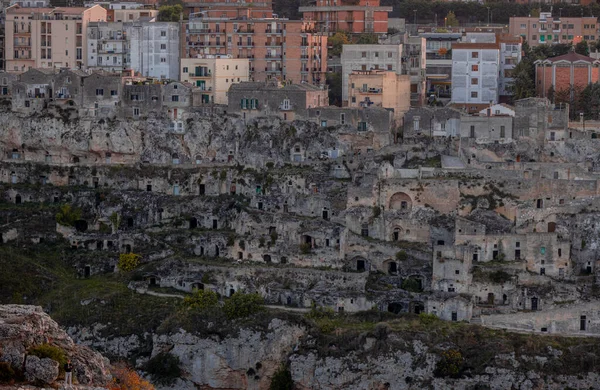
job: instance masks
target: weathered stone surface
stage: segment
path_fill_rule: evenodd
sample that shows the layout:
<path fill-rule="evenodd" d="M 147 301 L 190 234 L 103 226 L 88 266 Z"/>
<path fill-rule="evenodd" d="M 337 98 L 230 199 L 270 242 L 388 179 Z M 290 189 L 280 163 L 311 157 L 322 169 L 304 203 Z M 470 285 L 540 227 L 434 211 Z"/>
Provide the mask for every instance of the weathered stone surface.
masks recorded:
<path fill-rule="evenodd" d="M 47 358 L 43 358 L 41 359 L 36 356 L 28 355 L 25 364 L 25 376 L 28 381 L 40 381 L 48 384 L 53 382 L 57 379 L 59 372 L 59 363 L 54 360 Z"/>
<path fill-rule="evenodd" d="M 108 360 L 98 353 L 86 347 L 76 345 L 73 341 L 40 307 L 21 305 L 0 305 L 0 361 L 6 361 L 17 367 L 21 367 L 25 364 L 28 377 L 50 382 L 55 380 L 58 373 L 58 363 L 54 364 L 48 359 L 40 359 L 34 356 L 26 356 L 26 351 L 33 347 L 47 343 L 62 349 L 71 360 L 74 366 L 74 376 L 80 384 L 87 384 L 104 385 L 110 380 L 109 365 Z"/>

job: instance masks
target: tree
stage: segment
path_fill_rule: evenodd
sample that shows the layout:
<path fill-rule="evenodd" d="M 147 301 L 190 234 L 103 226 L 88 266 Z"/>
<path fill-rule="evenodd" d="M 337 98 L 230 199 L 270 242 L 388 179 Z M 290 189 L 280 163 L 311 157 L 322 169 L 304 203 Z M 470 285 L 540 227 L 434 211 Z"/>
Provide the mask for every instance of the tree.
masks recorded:
<path fill-rule="evenodd" d="M 351 42 L 349 38 L 345 33 L 341 32 L 336 32 L 328 41 L 331 48 L 328 53 L 333 56 L 340 56 L 342 52 L 344 44 L 350 44 Z"/>
<path fill-rule="evenodd" d="M 378 44 L 379 42 L 377 35 L 375 34 L 365 33 L 367 34 L 361 34 L 356 42 L 356 44 Z"/>
<path fill-rule="evenodd" d="M 274 374 L 271 380 L 271 384 L 270 385 L 269 390 L 293 390 L 294 384 L 291 374 L 289 370 L 285 365 L 281 365 L 277 371 Z"/>
<path fill-rule="evenodd" d="M 578 42 L 575 46 L 575 52 L 582 55 L 589 56 L 590 52 L 590 49 L 587 41 L 583 40 L 585 41 Z"/>
<path fill-rule="evenodd" d="M 339 73 L 328 73 L 326 76 L 326 82 L 329 88 L 328 90 L 329 100 L 329 105 L 342 106 L 342 75 Z"/>
<path fill-rule="evenodd" d="M 62 205 L 59 211 L 56 215 L 56 220 L 58 224 L 65 226 L 74 226 L 75 222 L 81 218 L 82 212 L 80 209 L 74 208 L 68 204 Z"/>
<path fill-rule="evenodd" d="M 531 14 L 530 12 L 531 17 L 539 17 L 540 15 L 540 8 L 534 8 L 532 9 L 531 10 Z"/>
<path fill-rule="evenodd" d="M 141 378 L 136 372 L 129 368 L 123 363 L 116 363 L 111 370 L 111 373 L 113 377 L 113 381 L 109 388 L 111 390 L 155 390 L 154 386 L 147 381 Z"/>
<path fill-rule="evenodd" d="M 247 317 L 260 311 L 263 310 L 264 299 L 256 293 L 252 294 L 236 293 L 226 300 L 223 309 L 228 319 L 242 318 Z"/>
<path fill-rule="evenodd" d="M 159 8 L 158 20 L 162 22 L 178 22 L 183 11 L 183 7 L 179 4 L 173 5 L 164 5 Z"/>
<path fill-rule="evenodd" d="M 459 22 L 455 15 L 453 11 L 449 11 L 445 19 L 445 26 L 448 27 L 455 27 L 459 26 Z"/>
<path fill-rule="evenodd" d="M 214 291 L 208 290 L 200 290 L 195 292 L 192 296 L 186 297 L 184 299 L 184 304 L 185 306 L 193 309 L 204 310 L 216 307 L 218 304 L 218 299 L 217 295 Z"/>

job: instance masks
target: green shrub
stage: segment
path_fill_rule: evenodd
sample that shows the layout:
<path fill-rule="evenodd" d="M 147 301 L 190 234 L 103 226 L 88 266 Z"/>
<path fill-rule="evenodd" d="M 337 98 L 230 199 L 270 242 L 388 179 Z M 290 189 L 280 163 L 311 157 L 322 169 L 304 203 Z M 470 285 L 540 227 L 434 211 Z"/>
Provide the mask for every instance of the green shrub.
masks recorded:
<path fill-rule="evenodd" d="M 225 301 L 223 309 L 228 319 L 244 318 L 254 314 L 264 309 L 264 300 L 260 295 L 255 293 L 251 294 L 235 293 L 230 298 Z"/>
<path fill-rule="evenodd" d="M 0 383 L 9 383 L 15 380 L 16 379 L 16 375 L 15 371 L 10 364 L 11 363 L 5 362 L 0 362 Z"/>
<path fill-rule="evenodd" d="M 141 257 L 140 255 L 133 253 L 129 253 L 125 254 L 119 254 L 119 260 L 117 265 L 119 270 L 126 272 L 129 272 L 135 269 L 139 265 Z"/>
<path fill-rule="evenodd" d="M 497 283 L 505 283 L 511 280 L 511 275 L 504 271 L 500 270 L 499 270 L 489 274 L 489 277 L 492 282 Z"/>
<path fill-rule="evenodd" d="M 402 289 L 403 289 L 410 292 L 421 292 L 422 290 L 421 284 L 418 279 L 412 278 L 409 277 L 402 282 Z"/>
<path fill-rule="evenodd" d="M 184 298 L 183 302 L 186 307 L 199 310 L 204 310 L 216 307 L 218 304 L 218 299 L 217 295 L 214 291 L 208 290 L 200 290 L 189 296 Z"/>
<path fill-rule="evenodd" d="M 430 325 L 436 322 L 440 321 L 438 317 L 437 316 L 433 314 L 428 314 L 423 312 L 419 314 L 419 318 L 420 322 L 424 325 Z"/>
<path fill-rule="evenodd" d="M 381 208 L 378 206 L 373 206 L 372 208 L 373 218 L 376 218 L 380 216 L 381 212 Z"/>
<path fill-rule="evenodd" d="M 174 383 L 176 379 L 182 375 L 182 371 L 180 367 L 180 361 L 178 357 L 168 352 L 163 352 L 158 354 L 148 361 L 145 366 L 145 370 L 150 374 L 157 383 L 164 385 L 170 385 Z"/>
<path fill-rule="evenodd" d="M 39 357 L 40 359 L 44 358 L 48 358 L 54 360 L 59 363 L 59 369 L 62 374 L 64 369 L 63 365 L 67 363 L 67 357 L 65 352 L 61 348 L 45 343 L 32 348 L 28 352 L 28 354 Z"/>
<path fill-rule="evenodd" d="M 301 243 L 299 247 L 302 254 L 310 254 L 312 249 L 310 244 L 306 243 Z"/>
<path fill-rule="evenodd" d="M 399 261 L 403 261 L 407 260 L 408 256 L 406 252 L 403 250 L 402 250 L 396 253 L 396 259 Z"/>
<path fill-rule="evenodd" d="M 305 318 L 314 320 L 326 318 L 332 318 L 336 315 L 333 309 L 328 307 L 317 306 L 313 306 L 309 312 L 305 314 Z"/>
<path fill-rule="evenodd" d="M 271 383 L 269 389 L 270 390 L 292 390 L 294 385 L 292 378 L 291 373 L 287 367 L 282 364 L 277 371 L 276 371 L 271 379 Z"/>
<path fill-rule="evenodd" d="M 445 351 L 441 352 L 441 359 L 437 362 L 436 367 L 434 374 L 439 377 L 458 377 L 464 364 L 464 360 L 462 355 L 460 351 L 454 349 L 450 349 Z"/>
<path fill-rule="evenodd" d="M 56 220 L 58 224 L 65 226 L 74 226 L 76 220 L 81 219 L 82 213 L 80 209 L 74 208 L 70 204 L 66 204 L 61 206 L 59 211 L 56 215 Z"/>

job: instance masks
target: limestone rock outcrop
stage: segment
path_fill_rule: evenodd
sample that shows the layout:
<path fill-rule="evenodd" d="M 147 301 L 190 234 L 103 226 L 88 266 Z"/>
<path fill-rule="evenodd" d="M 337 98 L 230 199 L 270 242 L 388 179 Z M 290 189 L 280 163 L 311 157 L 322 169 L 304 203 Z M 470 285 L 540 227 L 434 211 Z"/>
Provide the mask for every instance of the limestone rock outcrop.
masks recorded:
<path fill-rule="evenodd" d="M 71 360 L 74 367 L 74 376 L 80 384 L 102 386 L 110 381 L 109 361 L 100 354 L 86 347 L 76 345 L 70 337 L 39 306 L 15 305 L 0 305 L 0 361 L 9 362 L 14 368 L 23 369 L 28 380 L 38 380 L 48 383 L 53 382 L 58 375 L 58 363 L 46 358 L 40 359 L 27 353 L 32 348 L 44 344 L 48 344 L 62 349 Z"/>

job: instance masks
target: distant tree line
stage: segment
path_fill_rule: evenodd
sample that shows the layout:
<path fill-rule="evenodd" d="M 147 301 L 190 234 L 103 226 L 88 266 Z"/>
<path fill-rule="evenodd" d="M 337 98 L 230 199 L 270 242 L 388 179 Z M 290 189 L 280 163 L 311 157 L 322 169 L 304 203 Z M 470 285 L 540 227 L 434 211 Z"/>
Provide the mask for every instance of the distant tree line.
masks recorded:
<path fill-rule="evenodd" d="M 490 18 L 492 23 L 503 24 L 508 24 L 510 17 L 536 15 L 540 12 L 549 12 L 551 4 L 521 4 L 498 1 L 487 2 L 483 4 L 476 2 L 464 2 L 454 1 L 450 2 L 436 1 L 420 1 L 410 0 L 406 1 L 396 0 L 381 0 L 382 5 L 390 5 L 394 7 L 390 17 L 405 18 L 409 24 L 414 22 L 415 10 L 418 24 L 434 23 L 437 19 L 438 25 L 444 26 L 444 17 L 452 11 L 460 23 L 477 23 L 486 24 L 488 19 L 488 6 L 490 10 Z M 574 5 L 561 3 L 554 3 L 553 8 L 553 15 L 567 17 L 596 16 L 600 16 L 600 4 L 594 3 L 587 6 Z"/>

